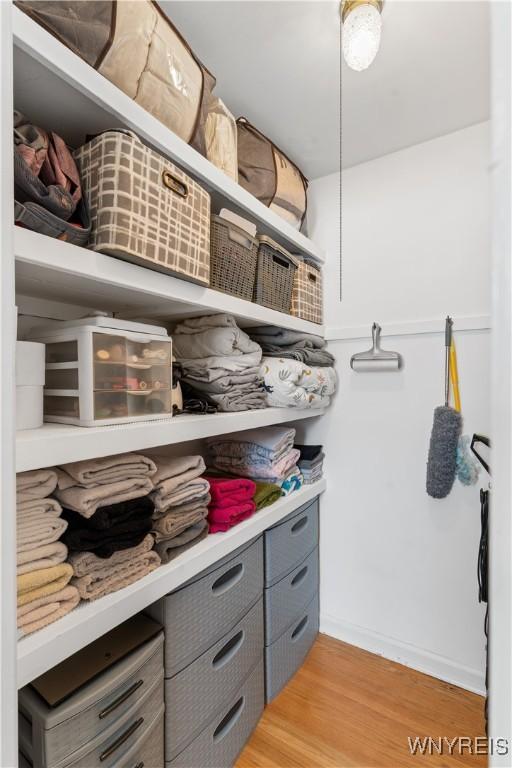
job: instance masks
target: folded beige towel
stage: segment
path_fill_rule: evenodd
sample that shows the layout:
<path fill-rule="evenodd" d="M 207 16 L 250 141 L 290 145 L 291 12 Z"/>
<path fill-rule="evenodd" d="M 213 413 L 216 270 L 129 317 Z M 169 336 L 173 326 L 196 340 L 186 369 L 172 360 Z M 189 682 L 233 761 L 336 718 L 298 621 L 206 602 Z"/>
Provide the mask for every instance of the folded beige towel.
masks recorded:
<path fill-rule="evenodd" d="M 112 567 L 129 562 L 132 558 L 137 557 L 150 551 L 153 546 L 154 540 L 152 534 L 147 534 L 141 543 L 136 546 L 115 552 L 114 554 L 107 558 L 101 558 L 91 552 L 79 552 L 71 553 L 68 560 L 72 567 L 75 577 L 81 577 L 87 575 L 98 569 L 103 569 L 107 566 Z"/>
<path fill-rule="evenodd" d="M 184 456 L 176 458 L 171 458 L 164 455 L 153 455 L 152 457 L 157 467 L 156 473 L 152 479 L 156 488 L 162 481 L 168 481 L 169 492 L 174 489 L 201 475 L 206 469 L 204 459 L 199 455 Z"/>
<path fill-rule="evenodd" d="M 147 477 L 140 477 L 103 485 L 99 485 L 89 488 L 75 486 L 62 490 L 58 488 L 55 492 L 56 496 L 64 507 L 75 511 L 87 518 L 91 517 L 99 507 L 105 506 L 145 496 L 153 489 L 153 482 Z"/>
<path fill-rule="evenodd" d="M 59 591 L 55 592 L 50 595 L 44 596 L 18 607 L 17 612 L 17 624 L 20 635 L 26 635 L 47 626 L 68 613 L 78 605 L 80 599 L 78 591 L 75 587 L 68 585 Z"/>
<path fill-rule="evenodd" d="M 69 582 L 73 574 L 73 568 L 67 563 L 62 563 L 52 567 L 30 572 L 17 577 L 17 603 L 18 607 L 22 606 L 37 599 L 48 596 L 63 589 Z"/>
<path fill-rule="evenodd" d="M 208 507 L 201 507 L 191 512 L 178 514 L 173 511 L 171 511 L 162 517 L 153 522 L 153 534 L 155 538 L 155 542 L 159 542 L 168 539 L 176 537 L 188 528 L 202 521 L 207 517 L 208 511 Z"/>
<path fill-rule="evenodd" d="M 85 600 L 94 600 L 116 591 L 137 581 L 156 569 L 161 563 L 160 558 L 156 552 L 150 551 L 115 566 L 109 566 L 108 558 L 103 561 L 105 566 L 96 568 L 88 574 L 78 578 L 73 578 L 71 583 L 78 589 L 81 598 Z"/>
<path fill-rule="evenodd" d="M 57 540 L 56 542 L 41 546 L 37 546 L 30 550 L 17 553 L 17 575 L 19 576 L 26 573 L 51 567 L 64 562 L 67 558 L 68 550 L 65 544 Z"/>
<path fill-rule="evenodd" d="M 38 470 L 33 470 L 17 474 L 16 481 L 17 503 L 37 499 L 41 499 L 51 494 L 55 489 L 57 482 L 57 477 L 56 472 L 52 469 L 42 469 Z"/>
<path fill-rule="evenodd" d="M 44 498 L 42 499 L 31 500 L 18 503 L 16 508 L 17 518 L 17 522 L 23 522 L 29 520 L 27 519 L 38 517 L 44 514 L 53 517 L 59 517 L 62 512 L 62 507 L 56 499 L 52 498 Z"/>
<path fill-rule="evenodd" d="M 130 453 L 70 463 L 57 468 L 58 486 L 61 491 L 74 486 L 89 488 L 99 485 L 106 485 L 116 482 L 138 478 L 148 478 L 153 476 L 157 470 L 155 463 L 149 458 L 139 454 Z"/>
<path fill-rule="evenodd" d="M 30 515 L 26 519 L 22 518 L 17 518 L 17 553 L 28 552 L 57 541 L 68 527 L 67 521 L 56 515 L 43 513 Z"/>
<path fill-rule="evenodd" d="M 161 558 L 162 564 L 168 563 L 186 550 L 206 537 L 209 531 L 209 527 L 206 519 L 188 528 L 180 534 L 171 539 L 167 539 L 155 544 L 155 550 Z"/>
<path fill-rule="evenodd" d="M 209 492 L 209 483 L 205 478 L 197 477 L 186 484 L 174 489 L 169 492 L 167 483 L 171 481 L 162 481 L 151 495 L 157 513 L 167 511 L 172 507 L 191 502 L 200 498 Z"/>
<path fill-rule="evenodd" d="M 165 515 L 171 511 L 176 514 L 187 514 L 208 506 L 211 501 L 211 497 L 210 493 L 205 493 L 189 501 L 176 505 L 172 505 L 162 511 L 162 510 L 154 508 L 153 519 L 156 520 Z"/>

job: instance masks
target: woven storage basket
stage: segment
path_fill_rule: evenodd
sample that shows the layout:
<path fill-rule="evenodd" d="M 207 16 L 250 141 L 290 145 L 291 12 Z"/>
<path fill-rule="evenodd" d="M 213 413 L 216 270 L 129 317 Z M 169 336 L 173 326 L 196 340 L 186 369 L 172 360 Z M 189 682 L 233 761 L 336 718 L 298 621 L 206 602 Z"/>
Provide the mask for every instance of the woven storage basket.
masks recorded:
<path fill-rule="evenodd" d="M 323 319 L 323 291 L 322 274 L 320 269 L 305 261 L 301 261 L 299 264 L 295 274 L 292 297 L 291 310 L 292 315 L 314 323 L 321 324 Z"/>
<path fill-rule="evenodd" d="M 85 198 L 89 207 L 92 229 L 89 248 L 198 283 L 209 285 L 210 251 L 210 196 L 204 189 L 168 160 L 143 144 L 136 135 L 128 131 L 109 130 L 99 135 L 78 149 L 74 154 L 80 173 Z"/>
<path fill-rule="evenodd" d="M 291 305 L 294 277 L 299 261 L 281 246 L 268 237 L 261 235 L 258 239 L 258 255 L 254 298 L 255 302 L 269 308 L 289 314 Z"/>
<path fill-rule="evenodd" d="M 258 253 L 258 241 L 242 229 L 220 217 L 213 215 L 211 221 L 210 283 L 210 287 L 247 300 L 252 301 L 253 295 Z"/>

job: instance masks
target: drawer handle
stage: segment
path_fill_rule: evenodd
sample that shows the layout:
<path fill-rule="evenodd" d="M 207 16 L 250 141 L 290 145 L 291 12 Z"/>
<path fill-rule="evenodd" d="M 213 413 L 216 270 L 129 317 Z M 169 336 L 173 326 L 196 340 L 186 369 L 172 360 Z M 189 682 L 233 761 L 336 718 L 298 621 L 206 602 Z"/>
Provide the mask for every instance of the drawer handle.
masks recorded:
<path fill-rule="evenodd" d="M 240 717 L 244 708 L 245 700 L 243 695 L 232 707 L 221 721 L 214 732 L 213 737 L 213 742 L 219 742 L 228 734 Z"/>
<path fill-rule="evenodd" d="M 102 762 L 110 756 L 124 743 L 131 737 L 144 722 L 144 718 L 141 717 L 130 726 L 128 727 L 126 731 L 107 748 L 99 757 L 100 761 Z"/>
<path fill-rule="evenodd" d="M 241 630 L 233 636 L 216 655 L 212 661 L 212 665 L 215 670 L 222 667 L 234 657 L 242 645 L 244 640 L 244 631 Z"/>
<path fill-rule="evenodd" d="M 291 638 L 294 641 L 298 640 L 305 630 L 309 620 L 309 618 L 307 614 L 299 623 L 295 628 L 292 633 Z"/>
<path fill-rule="evenodd" d="M 178 178 L 168 171 L 164 170 L 162 174 L 162 180 L 165 186 L 170 190 L 182 197 L 185 198 L 188 196 L 188 188 L 186 184 Z"/>
<path fill-rule="evenodd" d="M 294 534 L 298 533 L 304 529 L 307 526 L 309 519 L 307 515 L 302 518 L 296 522 L 294 524 L 291 529 L 291 533 Z"/>
<path fill-rule="evenodd" d="M 309 569 L 310 568 L 306 565 L 294 576 L 291 582 L 291 587 L 295 587 L 303 581 Z"/>
<path fill-rule="evenodd" d="M 212 586 L 212 592 L 217 595 L 223 594 L 234 586 L 241 578 L 244 571 L 244 567 L 243 563 L 239 563 L 228 570 L 215 581 Z"/>
<path fill-rule="evenodd" d="M 113 702 L 107 707 L 98 714 L 99 719 L 103 719 L 113 712 L 113 711 L 125 701 L 143 685 L 143 679 L 136 682 L 130 687 Z"/>
<path fill-rule="evenodd" d="M 144 762 L 141 762 L 137 763 L 135 767 L 133 768 L 144 768 Z"/>

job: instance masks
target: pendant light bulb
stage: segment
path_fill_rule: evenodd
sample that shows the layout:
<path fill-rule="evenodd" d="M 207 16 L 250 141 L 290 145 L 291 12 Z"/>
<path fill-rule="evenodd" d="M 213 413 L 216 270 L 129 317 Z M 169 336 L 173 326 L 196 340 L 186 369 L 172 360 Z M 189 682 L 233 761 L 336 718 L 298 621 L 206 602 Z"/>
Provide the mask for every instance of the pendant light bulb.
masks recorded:
<path fill-rule="evenodd" d="M 383 3 L 379 0 L 346 0 L 342 5 L 343 37 L 342 41 L 343 47 L 343 55 L 348 66 L 355 71 L 362 71 L 368 68 L 374 60 L 379 48 L 381 36 L 381 12 Z"/>

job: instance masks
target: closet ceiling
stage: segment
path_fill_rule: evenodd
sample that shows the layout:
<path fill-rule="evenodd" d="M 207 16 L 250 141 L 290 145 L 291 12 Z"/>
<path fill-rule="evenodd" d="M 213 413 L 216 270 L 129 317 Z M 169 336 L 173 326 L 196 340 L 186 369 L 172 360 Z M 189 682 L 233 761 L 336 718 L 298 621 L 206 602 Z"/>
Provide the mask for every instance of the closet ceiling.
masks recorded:
<path fill-rule="evenodd" d="M 339 3 L 331 0 L 162 0 L 162 6 L 218 80 L 217 92 L 236 115 L 245 115 L 298 162 L 310 180 L 339 170 L 340 76 L 340 42 Z M 372 67 L 358 74 L 341 65 L 343 112 L 343 167 L 348 167 L 483 121 L 489 117 L 489 3 L 477 0 L 385 0 L 381 49 Z"/>

